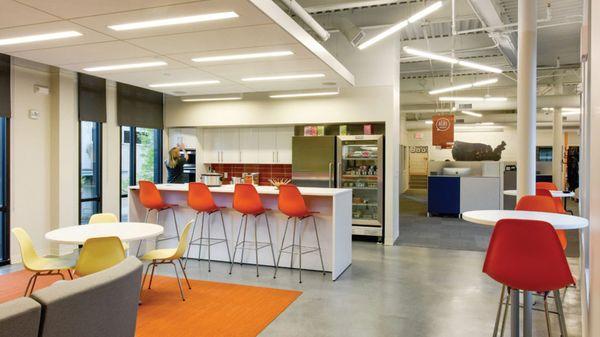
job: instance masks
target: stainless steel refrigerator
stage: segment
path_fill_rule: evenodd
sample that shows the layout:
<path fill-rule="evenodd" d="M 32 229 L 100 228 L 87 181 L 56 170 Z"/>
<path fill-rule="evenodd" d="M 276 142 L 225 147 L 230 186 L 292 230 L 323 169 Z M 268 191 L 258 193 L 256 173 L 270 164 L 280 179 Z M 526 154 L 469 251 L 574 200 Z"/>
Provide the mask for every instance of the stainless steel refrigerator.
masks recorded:
<path fill-rule="evenodd" d="M 313 187 L 327 187 L 331 188 L 336 187 L 335 173 L 336 163 L 336 136 L 294 136 L 292 142 L 292 181 L 296 186 Z"/>
<path fill-rule="evenodd" d="M 375 236 L 381 239 L 383 235 L 384 193 L 384 162 L 383 135 L 359 135 L 355 136 L 337 136 L 337 188 L 349 188 L 353 190 L 352 206 L 353 234 L 358 235 Z"/>

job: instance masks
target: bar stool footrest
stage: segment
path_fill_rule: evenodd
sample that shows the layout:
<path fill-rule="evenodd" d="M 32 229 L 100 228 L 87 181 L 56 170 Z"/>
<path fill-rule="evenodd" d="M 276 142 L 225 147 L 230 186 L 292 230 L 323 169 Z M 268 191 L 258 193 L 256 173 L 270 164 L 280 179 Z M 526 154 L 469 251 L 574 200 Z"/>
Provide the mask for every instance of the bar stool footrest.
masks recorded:
<path fill-rule="evenodd" d="M 255 250 L 255 242 L 253 241 L 240 241 L 235 247 L 239 248 L 243 246 L 244 251 L 245 250 Z M 256 242 L 257 246 L 257 250 L 271 246 L 271 243 L 267 242 Z"/>
<path fill-rule="evenodd" d="M 209 242 L 208 238 L 199 238 L 192 240 L 189 245 L 204 246 L 209 246 L 208 242 Z M 223 243 L 227 242 L 227 240 L 223 238 L 210 238 L 210 246 L 217 244 Z M 198 241 L 202 241 L 203 242 L 198 242 Z"/>
<path fill-rule="evenodd" d="M 317 247 L 303 246 L 297 245 L 289 245 L 281 249 L 281 252 L 284 253 L 288 254 L 292 254 L 292 246 L 294 251 L 293 254 L 295 255 L 302 254 L 306 254 L 316 252 L 318 252 L 319 248 Z"/>

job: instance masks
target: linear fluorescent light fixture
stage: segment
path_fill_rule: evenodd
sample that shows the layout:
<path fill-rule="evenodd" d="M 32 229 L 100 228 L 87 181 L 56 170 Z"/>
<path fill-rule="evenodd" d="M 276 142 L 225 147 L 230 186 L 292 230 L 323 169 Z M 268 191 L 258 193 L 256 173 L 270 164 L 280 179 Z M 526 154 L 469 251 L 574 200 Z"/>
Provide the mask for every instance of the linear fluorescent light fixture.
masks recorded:
<path fill-rule="evenodd" d="M 163 19 L 144 21 L 129 23 L 113 25 L 108 26 L 108 28 L 117 31 L 124 31 L 142 29 L 159 27 L 195 23 L 219 20 L 234 18 L 239 17 L 237 13 L 231 11 L 227 12 L 224 12 L 205 14 L 191 16 L 177 17 Z"/>
<path fill-rule="evenodd" d="M 472 102 L 485 101 L 498 102 L 507 101 L 507 97 L 472 97 L 458 96 L 450 97 L 440 96 L 442 97 L 438 97 L 439 101 L 458 102 Z"/>
<path fill-rule="evenodd" d="M 498 78 L 492 78 L 494 79 L 490 79 L 466 84 L 458 85 L 446 88 L 438 89 L 430 91 L 429 92 L 430 95 L 435 95 L 443 93 L 456 91 L 468 89 L 474 87 L 478 87 L 487 85 L 492 84 L 498 82 Z"/>
<path fill-rule="evenodd" d="M 242 100 L 243 96 L 241 94 L 237 95 L 218 95 L 212 96 L 192 97 L 182 98 L 181 101 L 184 102 L 201 102 L 222 101 L 227 101 Z"/>
<path fill-rule="evenodd" d="M 461 112 L 461 113 L 467 115 L 477 117 L 482 117 L 482 114 L 470 111 L 466 111 L 464 110 L 462 111 Z"/>
<path fill-rule="evenodd" d="M 580 115 L 580 110 L 565 110 L 567 111 L 562 111 L 561 114 L 563 116 L 567 116 Z"/>
<path fill-rule="evenodd" d="M 443 3 L 442 1 L 438 1 L 433 4 L 427 7 L 413 15 L 406 20 L 401 21 L 388 28 L 382 32 L 362 43 L 356 48 L 362 50 L 390 36 L 399 31 L 405 27 L 410 23 L 413 23 L 427 16 L 442 7 Z"/>
<path fill-rule="evenodd" d="M 413 48 L 407 47 L 403 47 L 404 51 L 409 54 L 430 59 L 453 64 L 458 64 L 466 67 L 493 73 L 502 73 L 501 69 L 473 62 L 461 60 L 437 54 L 419 50 Z"/>
<path fill-rule="evenodd" d="M 320 78 L 325 77 L 325 74 L 320 73 L 316 73 L 314 74 L 307 74 L 289 75 L 267 76 L 260 77 L 256 77 L 242 78 L 242 81 L 246 82 L 267 81 L 273 81 L 293 79 L 303 79 Z"/>
<path fill-rule="evenodd" d="M 181 87 L 185 87 L 200 86 L 204 85 L 217 84 L 221 82 L 217 80 L 204 80 L 202 81 L 196 81 L 178 82 L 166 83 L 150 84 L 149 87 L 154 88 L 162 88 Z"/>
<path fill-rule="evenodd" d="M 431 120 L 425 120 L 424 123 L 427 124 L 433 124 L 433 121 Z"/>
<path fill-rule="evenodd" d="M 192 59 L 193 62 L 216 62 L 223 61 L 244 60 L 251 59 L 268 58 L 289 56 L 294 54 L 293 52 L 288 50 L 289 51 L 278 51 L 268 52 L 252 53 L 240 54 L 224 55 L 203 57 L 193 58 Z"/>
<path fill-rule="evenodd" d="M 125 64 L 112 65 L 92 67 L 83 68 L 84 71 L 91 72 L 99 72 L 108 71 L 121 70 L 134 69 L 154 67 L 163 66 L 167 65 L 167 63 L 163 61 L 156 61 L 152 62 L 135 63 Z"/>
<path fill-rule="evenodd" d="M 54 40 L 75 37 L 82 36 L 82 34 L 76 31 L 62 31 L 64 32 L 59 32 L 43 34 L 31 35 L 10 38 L 0 39 L 0 46 L 20 44 Z"/>
<path fill-rule="evenodd" d="M 334 96 L 339 94 L 339 90 L 334 90 L 336 91 L 327 91 L 309 92 L 299 93 L 279 94 L 271 95 L 268 97 L 276 99 L 285 98 L 301 98 L 308 97 L 329 96 Z"/>

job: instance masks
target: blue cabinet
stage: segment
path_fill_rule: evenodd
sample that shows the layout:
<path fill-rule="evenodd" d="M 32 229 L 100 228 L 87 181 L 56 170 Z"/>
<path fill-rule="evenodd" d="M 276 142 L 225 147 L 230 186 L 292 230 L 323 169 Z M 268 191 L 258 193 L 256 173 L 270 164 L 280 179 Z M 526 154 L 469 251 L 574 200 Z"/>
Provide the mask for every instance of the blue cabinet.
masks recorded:
<path fill-rule="evenodd" d="M 456 215 L 460 215 L 460 177 L 442 176 L 428 176 L 428 210 L 429 214 L 434 215 L 441 214 Z"/>

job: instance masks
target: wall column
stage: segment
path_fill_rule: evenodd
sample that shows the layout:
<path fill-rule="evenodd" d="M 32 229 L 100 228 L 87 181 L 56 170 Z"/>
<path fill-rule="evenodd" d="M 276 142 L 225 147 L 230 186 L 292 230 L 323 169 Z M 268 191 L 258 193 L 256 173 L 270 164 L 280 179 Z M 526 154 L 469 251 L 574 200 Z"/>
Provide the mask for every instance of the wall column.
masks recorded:
<path fill-rule="evenodd" d="M 553 116 L 553 140 L 552 163 L 552 175 L 554 184 L 561 190 L 563 190 L 563 163 L 564 145 L 563 120 L 561 107 L 554 107 Z M 555 85 L 554 91 L 556 95 L 563 95 L 563 84 L 561 78 Z"/>

